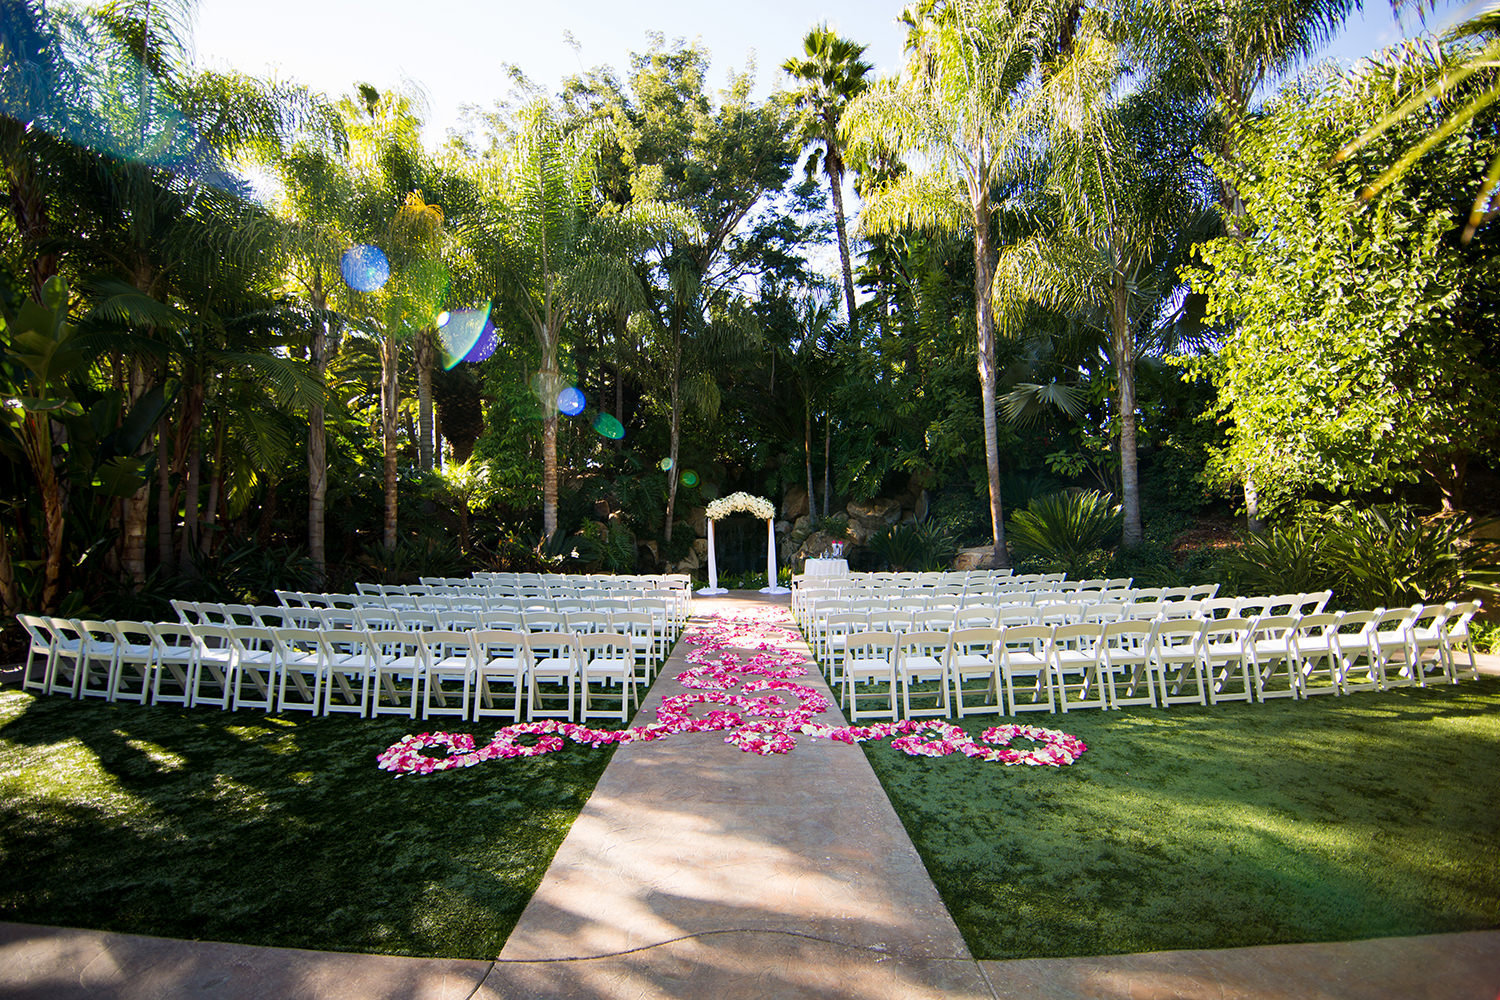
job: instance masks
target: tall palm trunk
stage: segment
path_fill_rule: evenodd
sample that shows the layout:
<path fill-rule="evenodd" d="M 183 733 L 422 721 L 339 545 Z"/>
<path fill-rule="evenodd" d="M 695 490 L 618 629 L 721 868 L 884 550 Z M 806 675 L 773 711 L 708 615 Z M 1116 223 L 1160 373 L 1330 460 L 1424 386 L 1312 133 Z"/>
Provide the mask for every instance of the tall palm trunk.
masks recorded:
<path fill-rule="evenodd" d="M 307 455 L 308 469 L 308 545 L 315 583 L 321 585 L 327 578 L 326 537 L 327 456 L 326 449 L 326 413 L 320 401 L 309 407 Z M 326 381 L 330 341 L 327 319 L 320 318 L 315 322 L 310 352 L 314 380 L 322 387 Z M 326 307 L 326 296 L 323 291 L 320 274 L 315 276 L 310 302 L 320 315 Z"/>
<path fill-rule="evenodd" d="M 394 552 L 397 541 L 397 505 L 398 501 L 397 452 L 397 402 L 399 367 L 398 344 L 392 335 L 388 334 L 380 341 L 381 375 L 381 419 L 384 468 L 384 498 L 385 502 L 382 544 L 387 552 Z"/>
<path fill-rule="evenodd" d="M 989 229 L 990 215 L 989 193 L 977 185 L 971 192 L 974 225 L 975 281 L 978 370 L 981 387 L 986 462 L 989 488 L 993 544 L 992 561 L 995 566 L 1003 568 L 1010 565 L 1005 539 L 998 453 L 997 400 L 997 379 L 994 336 L 994 316 L 992 294 L 995 260 Z"/>
<path fill-rule="evenodd" d="M 552 539 L 558 529 L 558 472 L 557 449 L 558 415 L 554 409 L 543 421 L 543 501 L 544 533 L 547 539 Z"/>
<path fill-rule="evenodd" d="M 817 513 L 817 499 L 814 490 L 813 463 L 811 450 L 812 446 L 812 416 L 811 393 L 806 391 L 804 395 L 805 411 L 804 440 L 805 466 L 807 481 L 809 515 L 815 517 Z"/>
<path fill-rule="evenodd" d="M 831 492 L 831 429 L 832 421 L 831 412 L 826 412 L 825 417 L 824 479 L 823 517 L 827 518 L 830 512 Z"/>
<path fill-rule="evenodd" d="M 851 337 L 857 337 L 855 292 L 848 243 L 842 187 L 842 163 L 830 142 L 826 155 L 826 167 L 830 182 L 835 216 L 836 233 L 841 261 L 848 324 Z"/>
<path fill-rule="evenodd" d="M 137 589 L 144 585 L 147 573 L 147 526 L 149 521 L 151 485 L 149 480 L 123 501 L 122 514 L 121 566 Z M 133 409 L 147 391 L 150 376 L 139 359 L 133 359 L 130 363 L 129 390 L 129 409 Z M 149 437 L 138 449 L 138 454 L 144 456 L 150 445 Z"/>
<path fill-rule="evenodd" d="M 423 471 L 430 471 L 434 464 L 435 443 L 432 387 L 433 371 L 436 363 L 437 345 L 433 331 L 424 329 L 417 333 L 414 348 L 418 378 L 418 466 Z"/>
<path fill-rule="evenodd" d="M 667 503 L 665 513 L 664 540 L 670 542 L 672 538 L 677 490 L 680 474 L 678 467 L 680 431 L 680 398 L 681 330 L 674 331 L 672 359 L 670 373 L 670 410 L 669 449 L 670 466 Z"/>
<path fill-rule="evenodd" d="M 1120 425 L 1121 484 L 1123 515 L 1122 543 L 1125 548 L 1137 547 L 1143 542 L 1143 534 L 1138 481 L 1137 430 L 1135 374 L 1136 349 L 1128 312 L 1128 291 L 1122 277 L 1116 277 L 1112 291 L 1112 336 L 1118 379 L 1118 414 Z"/>

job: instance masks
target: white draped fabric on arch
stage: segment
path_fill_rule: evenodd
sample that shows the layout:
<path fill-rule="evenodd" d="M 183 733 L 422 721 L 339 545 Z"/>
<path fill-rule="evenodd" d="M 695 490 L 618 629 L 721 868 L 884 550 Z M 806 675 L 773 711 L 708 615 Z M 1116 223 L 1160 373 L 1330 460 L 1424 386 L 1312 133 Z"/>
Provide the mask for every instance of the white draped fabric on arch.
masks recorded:
<path fill-rule="evenodd" d="M 710 502 L 707 507 L 708 551 L 709 586 L 696 592 L 700 595 L 710 596 L 727 593 L 727 589 L 718 587 L 718 578 L 715 535 L 715 522 L 734 513 L 748 513 L 766 521 L 768 537 L 767 550 L 767 587 L 761 588 L 760 593 L 777 594 L 789 593 L 788 589 L 777 585 L 775 536 L 774 529 L 775 506 L 770 500 L 741 492 L 737 492 Z"/>

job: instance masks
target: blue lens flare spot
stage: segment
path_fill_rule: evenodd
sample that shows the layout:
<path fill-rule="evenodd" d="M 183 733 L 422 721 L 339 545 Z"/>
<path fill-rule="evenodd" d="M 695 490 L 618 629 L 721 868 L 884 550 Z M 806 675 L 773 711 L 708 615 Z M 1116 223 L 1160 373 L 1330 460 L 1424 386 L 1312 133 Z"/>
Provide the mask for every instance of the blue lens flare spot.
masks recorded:
<path fill-rule="evenodd" d="M 558 395 L 556 402 L 557 409 L 564 414 L 571 416 L 577 415 L 583 411 L 586 405 L 585 395 L 578 389 L 570 386 L 562 390 Z"/>
<path fill-rule="evenodd" d="M 363 244 L 354 246 L 344 253 L 341 259 L 341 272 L 346 283 L 352 290 L 360 292 L 374 292 L 383 287 L 390 277 L 390 265 L 383 251 L 372 245 Z"/>
<path fill-rule="evenodd" d="M 674 466 L 673 460 L 669 457 L 665 457 L 658 463 L 658 467 L 663 471 L 671 471 Z"/>

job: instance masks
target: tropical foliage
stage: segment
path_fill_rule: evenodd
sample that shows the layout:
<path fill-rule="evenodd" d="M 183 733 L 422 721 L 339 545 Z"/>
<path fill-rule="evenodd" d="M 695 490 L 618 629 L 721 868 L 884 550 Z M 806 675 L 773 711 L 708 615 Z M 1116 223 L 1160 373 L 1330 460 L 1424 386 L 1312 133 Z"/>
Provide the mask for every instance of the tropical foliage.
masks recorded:
<path fill-rule="evenodd" d="M 1153 578 L 1179 573 L 1174 540 L 1198 519 L 1227 522 L 1235 489 L 1253 526 L 1265 500 L 1281 531 L 1246 542 L 1245 580 L 1270 546 L 1331 566 L 1323 535 L 1288 526 L 1307 501 L 1375 505 L 1490 513 L 1494 453 L 1500 441 L 1493 247 L 1487 204 L 1473 216 L 1474 182 L 1496 159 L 1484 15 L 1449 38 L 1398 48 L 1350 70 L 1304 69 L 1354 6 L 1349 0 L 1267 7 L 1244 0 L 1075 4 L 1044 0 L 922 0 L 902 12 L 908 40 L 899 74 L 877 77 L 862 42 L 813 25 L 765 98 L 750 72 L 714 79 L 709 52 L 655 37 L 619 73 L 600 67 L 549 93 L 516 74 L 516 97 L 472 115 L 463 133 L 426 145 L 419 94 L 357 85 L 342 95 L 194 67 L 188 2 L 61 5 L 24 0 L 0 7 L 0 423 L 0 601 L 5 609 L 161 613 L 169 596 L 268 595 L 281 581 L 334 586 L 485 568 L 693 569 L 710 503 L 739 492 L 769 499 L 784 560 L 819 530 L 850 538 L 855 564 L 939 567 L 961 542 L 1021 558 Z M 758 572 L 764 549 L 721 524 L 721 570 Z M 1411 548 L 1437 579 L 1451 579 L 1444 543 Z M 344 263 L 384 257 L 380 281 Z M 1474 525 L 1454 513 L 1442 523 L 1466 538 Z M 1347 567 L 1341 587 L 1374 595 Z"/>

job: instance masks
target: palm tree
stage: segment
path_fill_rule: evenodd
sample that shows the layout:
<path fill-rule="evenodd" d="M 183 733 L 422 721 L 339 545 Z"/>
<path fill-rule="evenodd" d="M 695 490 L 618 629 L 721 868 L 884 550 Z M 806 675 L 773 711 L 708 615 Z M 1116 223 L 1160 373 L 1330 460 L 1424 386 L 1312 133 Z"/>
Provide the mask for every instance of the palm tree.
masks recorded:
<path fill-rule="evenodd" d="M 1138 0 L 1126 18 L 1134 42 L 1165 89 L 1211 96 L 1220 112 L 1218 153 L 1228 164 L 1238 161 L 1232 140 L 1236 125 L 1244 119 L 1263 84 L 1315 55 L 1335 33 L 1350 12 L 1361 5 L 1361 0 L 1310 0 L 1267 4 L 1259 0 Z M 1246 209 L 1233 181 L 1220 181 L 1219 204 L 1225 235 L 1240 236 Z M 1259 514 L 1259 498 L 1253 477 L 1246 476 L 1243 484 L 1248 527 L 1254 532 L 1264 529 Z"/>
<path fill-rule="evenodd" d="M 513 311 L 531 329 L 540 353 L 540 365 L 534 389 L 543 414 L 543 532 L 550 539 L 558 529 L 557 395 L 564 387 L 558 354 L 566 328 L 601 300 L 627 300 L 639 290 L 628 262 L 616 252 L 630 220 L 620 218 L 618 226 L 598 219 L 594 136 L 586 131 L 564 132 L 549 104 L 537 101 L 521 113 L 512 143 L 496 158 L 479 166 L 478 186 L 485 200 L 466 236 L 487 294 Z"/>
<path fill-rule="evenodd" d="M 1013 4 L 991 0 L 930 1 L 909 7 L 902 16 L 908 26 L 907 63 L 898 79 L 882 79 L 849 105 L 839 128 L 852 153 L 865 163 L 900 159 L 912 154 L 926 161 L 926 171 L 899 173 L 889 184 L 872 193 L 862 225 L 873 233 L 895 232 L 906 227 L 972 231 L 975 272 L 976 335 L 995 565 L 1007 566 L 996 419 L 995 300 L 996 227 L 1000 209 L 994 193 L 1024 170 L 1029 151 L 1025 140 L 1039 113 L 1033 105 L 1038 65 L 1051 48 L 1067 10 L 1046 1 Z"/>
<path fill-rule="evenodd" d="M 838 130 L 840 119 L 849 102 L 865 90 L 871 66 L 860 58 L 867 47 L 837 35 L 825 23 L 810 30 L 803 40 L 805 58 L 792 57 L 783 62 L 782 69 L 804 85 L 797 95 L 798 103 L 813 115 L 813 130 L 821 144 L 821 165 L 829 180 L 842 270 L 847 320 L 851 332 L 857 330 L 854 283 L 849 253 L 843 193 L 844 164 Z M 809 174 L 817 170 L 820 152 L 815 150 L 808 162 Z"/>
<path fill-rule="evenodd" d="M 1177 283 L 1170 262 L 1185 233 L 1203 213 L 1194 198 L 1194 173 L 1198 173 L 1192 131 L 1196 111 L 1157 93 L 1137 91 L 1122 102 L 1111 98 L 1120 69 L 1116 48 L 1105 39 L 1099 21 L 1086 16 L 1073 40 L 1073 51 L 1051 70 L 1055 111 L 1049 116 L 1047 172 L 1043 187 L 1057 206 L 1042 230 L 1001 254 L 999 288 L 1014 290 L 1036 302 L 1089 318 L 1106 333 L 1117 384 L 1116 416 L 1119 441 L 1124 547 L 1138 546 L 1143 540 L 1137 459 L 1136 366 L 1141 350 L 1139 333 Z M 1001 315 L 1016 320 L 1021 310 L 1001 310 Z"/>

